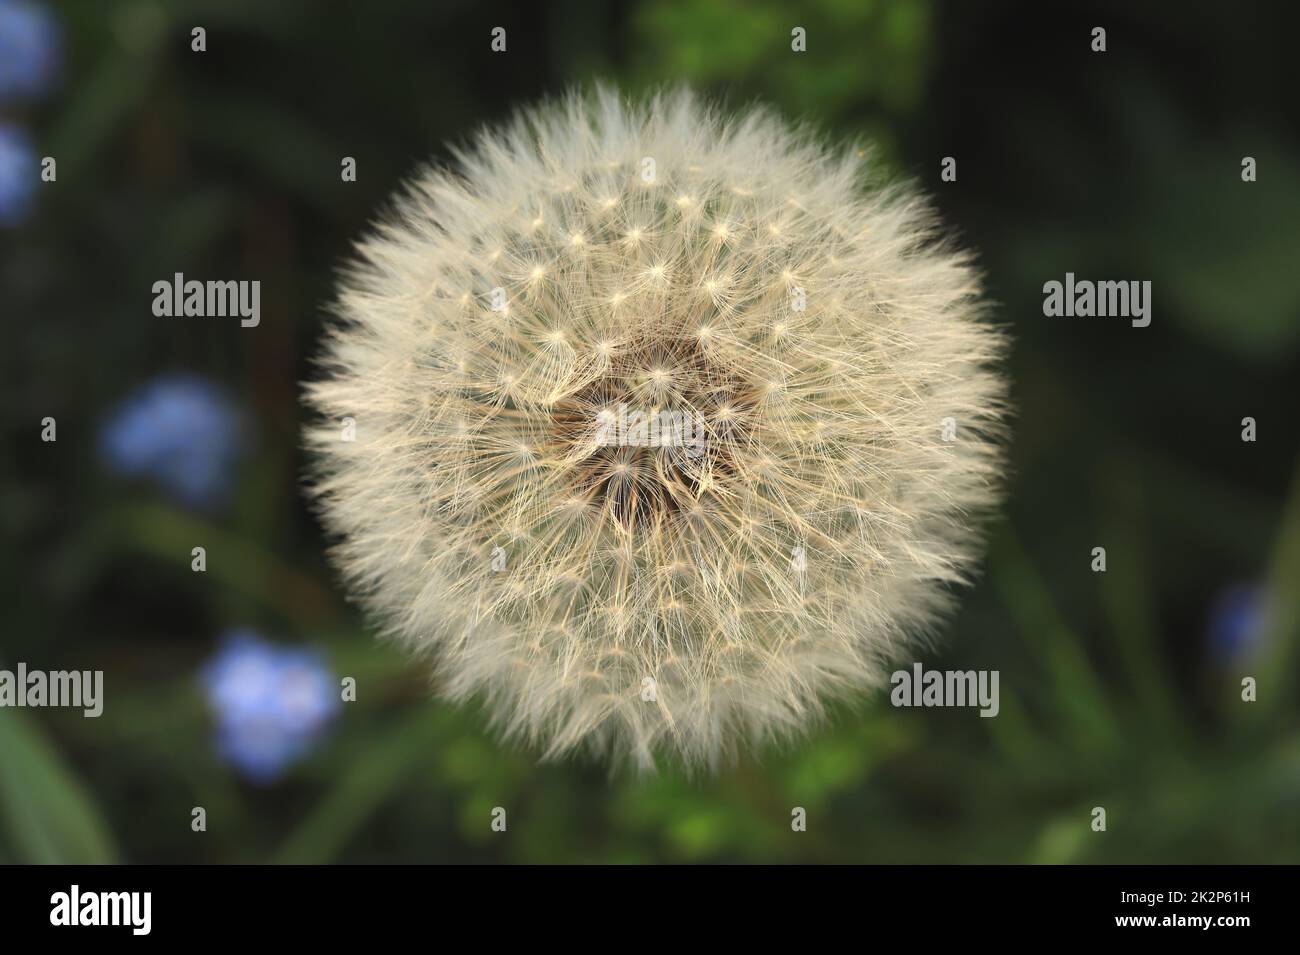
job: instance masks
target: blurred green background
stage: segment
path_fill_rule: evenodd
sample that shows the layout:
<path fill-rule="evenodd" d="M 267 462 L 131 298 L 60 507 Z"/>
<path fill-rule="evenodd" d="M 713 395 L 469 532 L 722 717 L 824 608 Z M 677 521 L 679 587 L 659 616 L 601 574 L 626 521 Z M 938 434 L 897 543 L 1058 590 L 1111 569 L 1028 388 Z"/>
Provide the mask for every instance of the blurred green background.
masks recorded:
<path fill-rule="evenodd" d="M 954 3 L 869 0 L 484 3 L 130 0 L 42 3 L 56 25 L 57 51 L 45 89 L 0 102 L 0 118 L 59 166 L 0 235 L 0 307 L 11 341 L 0 353 L 4 392 L 0 667 L 103 669 L 105 714 L 86 720 L 75 710 L 0 710 L 0 861 L 395 862 L 1295 862 L 1300 861 L 1300 688 L 1297 678 L 1300 523 L 1296 387 L 1300 380 L 1300 127 L 1295 5 Z M 481 714 L 431 700 L 427 674 L 372 636 L 324 561 L 322 532 L 300 495 L 298 382 L 307 377 L 335 269 L 401 178 L 517 105 L 601 78 L 635 90 L 684 81 L 739 104 L 758 97 L 834 136 L 874 139 L 892 171 L 919 181 L 986 271 L 989 293 L 1015 337 L 1013 475 L 982 578 L 924 661 L 929 667 L 999 669 L 1002 711 L 892 709 L 883 693 L 842 710 L 804 746 L 758 753 L 716 779 L 614 777 L 582 760 L 550 766 L 492 740 Z M 324 717 L 306 742 L 253 763 L 222 745 L 221 705 L 204 679 L 234 630 L 287 652 L 312 647 L 329 682 L 355 677 L 358 698 Z M 161 478 L 123 476 L 105 443 L 148 419 L 147 388 L 181 373 L 220 390 L 239 425 L 230 459 L 211 460 L 222 485 L 185 498 Z M 262 324 L 154 318 L 150 285 L 178 271 L 190 277 L 260 279 Z M 1041 285 L 1070 271 L 1081 277 L 1152 281 L 1153 324 L 1043 318 Z M 939 181 L 941 157 L 957 158 L 958 182 Z M 491 27 L 507 28 L 507 53 L 489 51 Z M 207 547 L 208 572 L 191 572 L 192 546 Z M 1090 51 L 1091 27 L 1107 28 L 1107 53 Z M 358 181 L 340 181 L 341 157 L 357 158 Z M 190 51 L 191 27 L 207 28 L 207 52 Z M 792 27 L 807 29 L 807 53 L 790 52 Z M 1258 182 L 1242 182 L 1241 157 L 1257 158 Z M 490 830 L 494 806 L 508 809 L 508 833 Z M 1241 702 L 1244 676 L 1258 679 L 1258 702 Z M 807 832 L 790 831 L 794 806 L 807 808 Z M 207 809 L 207 832 L 191 831 L 193 806 Z M 56 418 L 58 442 L 40 441 L 44 417 Z M 1107 572 L 1089 569 L 1095 546 L 1107 548 Z M 1240 440 L 1244 416 L 1257 419 L 1258 441 Z M 1095 806 L 1107 809 L 1107 832 L 1090 828 Z"/>

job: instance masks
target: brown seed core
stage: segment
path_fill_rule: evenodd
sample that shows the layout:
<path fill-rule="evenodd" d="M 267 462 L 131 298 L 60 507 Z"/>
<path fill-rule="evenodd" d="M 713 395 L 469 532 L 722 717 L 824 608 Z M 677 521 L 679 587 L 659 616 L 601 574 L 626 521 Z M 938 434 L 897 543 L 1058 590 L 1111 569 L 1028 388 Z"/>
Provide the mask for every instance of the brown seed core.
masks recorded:
<path fill-rule="evenodd" d="M 748 380 L 706 353 L 695 340 L 685 339 L 666 344 L 634 346 L 619 350 L 607 374 L 557 403 L 552 411 L 550 433 L 559 456 L 574 468 L 573 484 L 589 503 L 629 530 L 656 525 L 707 500 L 710 486 L 723 486 L 736 475 L 735 452 L 750 437 L 752 417 L 758 402 L 758 390 Z M 595 443 L 603 411 L 607 413 L 604 445 Z M 637 412 L 645 422 L 644 434 L 635 430 Z M 650 418 L 664 425 L 656 436 L 650 429 Z"/>

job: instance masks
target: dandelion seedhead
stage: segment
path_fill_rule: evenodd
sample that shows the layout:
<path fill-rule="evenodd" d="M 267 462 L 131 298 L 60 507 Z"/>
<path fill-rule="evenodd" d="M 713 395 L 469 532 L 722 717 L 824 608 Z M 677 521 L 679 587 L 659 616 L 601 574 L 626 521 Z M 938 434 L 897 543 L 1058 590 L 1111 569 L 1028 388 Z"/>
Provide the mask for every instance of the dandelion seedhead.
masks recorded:
<path fill-rule="evenodd" d="M 930 630 L 973 565 L 979 545 L 971 520 L 997 500 L 1004 398 L 1001 334 L 983 322 L 978 279 L 967 256 L 938 240 L 929 207 L 907 188 L 873 183 L 864 150 L 834 152 L 760 108 L 729 118 L 683 91 L 629 104 L 607 89 L 529 110 L 459 154 L 457 171 L 427 171 L 411 184 L 345 275 L 319 381 L 307 387 L 318 420 L 306 432 L 316 465 L 313 487 L 347 581 L 401 642 L 432 658 L 445 696 L 481 699 L 497 727 L 553 756 L 585 748 L 647 768 L 664 752 L 693 767 L 715 767 L 745 745 L 795 736 L 817 721 L 829 700 L 884 684 L 888 665 Z"/>

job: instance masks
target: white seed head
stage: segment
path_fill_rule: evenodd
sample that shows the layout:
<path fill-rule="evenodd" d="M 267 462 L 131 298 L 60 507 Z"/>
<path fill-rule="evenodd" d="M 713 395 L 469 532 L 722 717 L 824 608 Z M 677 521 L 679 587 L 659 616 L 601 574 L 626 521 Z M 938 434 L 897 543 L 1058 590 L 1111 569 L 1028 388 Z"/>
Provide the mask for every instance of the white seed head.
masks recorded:
<path fill-rule="evenodd" d="M 318 380 L 306 387 L 319 421 L 306 429 L 314 463 L 311 490 L 336 541 L 333 556 L 351 588 L 395 637 L 433 662 L 441 691 L 454 700 L 481 699 L 500 731 L 553 757 L 583 748 L 648 769 L 664 754 L 692 767 L 714 768 L 747 746 L 798 736 L 819 721 L 828 702 L 884 686 L 891 666 L 934 627 L 978 559 L 977 518 L 998 500 L 1006 413 L 1002 334 L 987 323 L 971 259 L 942 240 L 930 209 L 909 187 L 877 183 L 861 150 L 834 151 L 761 109 L 729 117 L 681 91 L 630 105 L 607 88 L 523 112 L 506 127 L 482 133 L 454 171 L 428 170 L 415 179 L 345 273 Z M 700 444 L 596 441 L 598 417 L 620 406 L 701 423 Z M 506 290 L 508 314 L 476 307 L 495 288 Z M 340 442 L 335 421 L 356 418 L 356 440 Z M 943 418 L 960 421 L 959 440 L 943 441 Z M 640 177 L 642 158 L 654 158 L 654 182 Z"/>

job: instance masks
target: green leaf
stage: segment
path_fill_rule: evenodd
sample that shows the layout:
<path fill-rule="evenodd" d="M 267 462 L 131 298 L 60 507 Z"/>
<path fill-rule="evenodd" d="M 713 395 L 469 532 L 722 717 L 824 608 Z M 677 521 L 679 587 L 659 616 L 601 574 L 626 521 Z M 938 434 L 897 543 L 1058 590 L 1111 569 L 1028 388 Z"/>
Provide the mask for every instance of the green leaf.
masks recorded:
<path fill-rule="evenodd" d="M 330 861 L 365 820 L 396 791 L 405 778 L 423 766 L 441 728 L 436 711 L 426 707 L 417 707 L 412 718 L 380 743 L 363 759 L 346 769 L 340 780 L 285 843 L 273 861 L 282 864 L 317 864 Z"/>
<path fill-rule="evenodd" d="M 0 808 L 13 850 L 20 862 L 44 864 L 103 864 L 115 861 L 117 851 L 97 806 L 35 722 L 19 711 L 8 708 L 0 712 Z"/>

